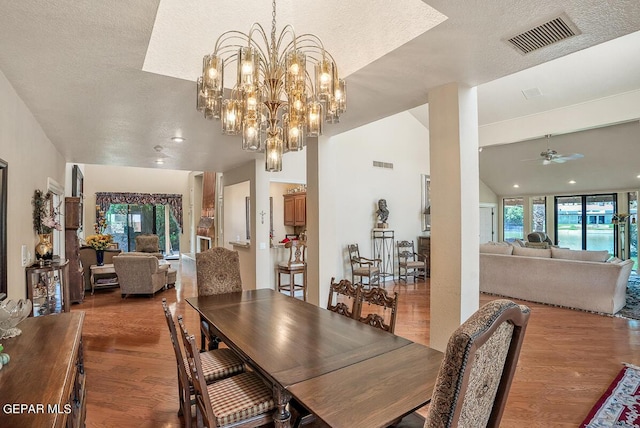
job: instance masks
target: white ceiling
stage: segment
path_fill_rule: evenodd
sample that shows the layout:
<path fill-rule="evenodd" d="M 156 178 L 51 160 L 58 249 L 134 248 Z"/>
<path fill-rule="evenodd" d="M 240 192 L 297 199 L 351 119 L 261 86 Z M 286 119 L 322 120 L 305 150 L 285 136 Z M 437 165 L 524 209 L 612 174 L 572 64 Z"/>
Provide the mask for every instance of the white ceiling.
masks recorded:
<path fill-rule="evenodd" d="M 493 123 L 627 91 L 640 90 L 640 6 L 637 0 L 606 2 L 599 0 L 515 0 L 455 2 L 445 0 L 388 2 L 383 1 L 279 1 L 278 6 L 278 32 L 285 23 L 293 23 L 298 33 L 311 32 L 320 36 L 348 76 L 348 110 L 341 118 L 340 124 L 324 127 L 330 136 L 408 109 L 425 122 L 428 89 L 454 81 L 478 87 L 480 124 Z M 221 136 L 219 123 L 205 121 L 195 109 L 195 84 L 191 81 L 200 71 L 202 55 L 211 51 L 218 33 L 229 27 L 247 32 L 249 22 L 260 21 L 269 29 L 270 12 L 268 3 L 213 0 L 183 3 L 176 0 L 133 2 L 113 1 L 89 2 L 0 0 L 0 68 L 53 142 L 69 162 L 147 167 L 157 167 L 155 145 L 162 145 L 166 163 L 161 168 L 192 170 L 226 170 L 256 156 L 242 151 L 237 138 Z M 557 15 L 564 11 L 581 31 L 581 35 L 522 56 L 502 40 Z M 537 87 L 544 96 L 526 100 L 520 91 Z M 176 144 L 169 139 L 179 134 L 187 141 Z M 494 158 L 500 157 L 498 146 Z"/>

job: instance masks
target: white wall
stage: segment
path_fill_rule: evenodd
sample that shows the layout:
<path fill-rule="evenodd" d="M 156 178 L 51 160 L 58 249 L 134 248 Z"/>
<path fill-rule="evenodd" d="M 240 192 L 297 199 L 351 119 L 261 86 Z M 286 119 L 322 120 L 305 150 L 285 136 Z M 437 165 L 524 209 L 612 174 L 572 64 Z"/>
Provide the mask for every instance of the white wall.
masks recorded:
<path fill-rule="evenodd" d="M 8 299 L 26 298 L 25 270 L 21 265 L 21 246 L 25 244 L 33 260 L 34 249 L 38 239 L 33 229 L 31 199 L 35 189 L 46 190 L 48 176 L 63 186 L 65 182 L 65 160 L 50 141 L 28 108 L 19 97 L 2 72 L 0 70 L 0 158 L 8 163 L 7 258 Z"/>
<path fill-rule="evenodd" d="M 334 224 L 329 226 L 335 233 L 337 247 L 332 249 L 335 259 L 335 270 L 322 275 L 331 277 L 351 279 L 351 270 L 346 251 L 347 244 L 358 243 L 363 257 L 372 257 L 372 229 L 377 221 L 376 212 L 378 199 L 386 198 L 389 211 L 388 226 L 395 231 L 395 240 L 415 240 L 421 233 L 421 174 L 429 174 L 429 131 L 408 112 L 398 114 L 333 137 L 327 142 L 335 155 L 331 165 L 320 165 L 320 168 L 330 168 L 333 173 L 334 184 L 320 189 L 320 198 L 333 199 L 334 215 L 328 216 Z M 321 276 L 320 291 L 320 303 L 324 304 L 329 282 Z M 393 163 L 393 169 L 373 168 L 373 161 Z M 324 218 L 321 210 L 320 221 Z"/>
<path fill-rule="evenodd" d="M 180 252 L 186 252 L 190 251 L 190 238 L 189 227 L 192 214 L 189 209 L 189 171 L 146 168 L 122 167 L 84 164 L 84 215 L 83 222 L 84 237 L 94 233 L 96 192 L 124 192 L 181 194 L 183 207 L 183 228 L 180 238 Z"/>
<path fill-rule="evenodd" d="M 481 203 L 485 203 L 498 204 L 500 198 L 494 193 L 492 189 L 487 186 L 484 182 L 480 180 L 479 193 L 479 200 Z"/>

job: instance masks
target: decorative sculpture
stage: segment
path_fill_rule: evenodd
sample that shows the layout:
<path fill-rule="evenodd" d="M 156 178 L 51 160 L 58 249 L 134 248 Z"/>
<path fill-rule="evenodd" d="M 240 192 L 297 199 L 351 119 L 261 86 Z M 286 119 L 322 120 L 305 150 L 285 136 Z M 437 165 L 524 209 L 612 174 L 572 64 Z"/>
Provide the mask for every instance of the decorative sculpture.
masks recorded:
<path fill-rule="evenodd" d="M 379 228 L 387 228 L 388 226 L 387 221 L 389 214 L 389 212 L 387 208 L 387 204 L 386 199 L 379 199 L 378 204 L 378 209 L 376 212 L 379 217 L 378 229 Z"/>

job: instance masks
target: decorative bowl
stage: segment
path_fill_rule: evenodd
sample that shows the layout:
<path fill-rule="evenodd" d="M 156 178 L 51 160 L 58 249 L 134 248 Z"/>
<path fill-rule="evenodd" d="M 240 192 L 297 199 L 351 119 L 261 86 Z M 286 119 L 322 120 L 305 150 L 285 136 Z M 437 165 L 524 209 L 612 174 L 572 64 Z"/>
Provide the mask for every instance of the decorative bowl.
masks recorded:
<path fill-rule="evenodd" d="M 11 300 L 7 300 L 0 302 L 0 339 L 4 339 L 20 335 L 21 334 L 21 330 L 15 327 L 31 313 L 32 303 L 29 299 L 21 299 L 17 301 Z"/>

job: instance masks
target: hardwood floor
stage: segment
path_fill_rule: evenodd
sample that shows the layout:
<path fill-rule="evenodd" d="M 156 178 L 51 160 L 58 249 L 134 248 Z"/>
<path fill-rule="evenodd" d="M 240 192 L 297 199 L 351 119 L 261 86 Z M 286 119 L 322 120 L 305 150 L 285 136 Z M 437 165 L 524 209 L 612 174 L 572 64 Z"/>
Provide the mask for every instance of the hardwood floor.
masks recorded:
<path fill-rule="evenodd" d="M 121 299 L 118 289 L 97 290 L 94 296 L 87 294 L 84 303 L 71 306 L 73 311 L 85 311 L 84 339 L 87 380 L 87 427 L 180 427 L 182 422 L 177 415 L 178 406 L 175 362 L 161 305 L 162 297 L 166 298 L 173 313 L 183 314 L 188 329 L 198 337 L 198 321 L 195 313 L 183 299 L 196 294 L 193 263 L 183 262 L 181 266 L 173 260 L 172 265 L 179 268 L 179 278 L 176 288 L 159 292 L 152 298 L 142 296 Z M 532 303 L 522 302 L 529 306 L 532 312 L 517 370 L 501 426 L 506 427 L 574 427 L 580 424 L 590 409 L 619 371 L 622 361 L 640 365 L 640 321 L 611 317 Z M 406 285 L 388 282 L 385 286 L 398 292 L 400 296 L 396 334 L 429 345 L 429 305 L 428 282 L 410 282 Z M 496 297 L 481 295 L 481 304 Z"/>

